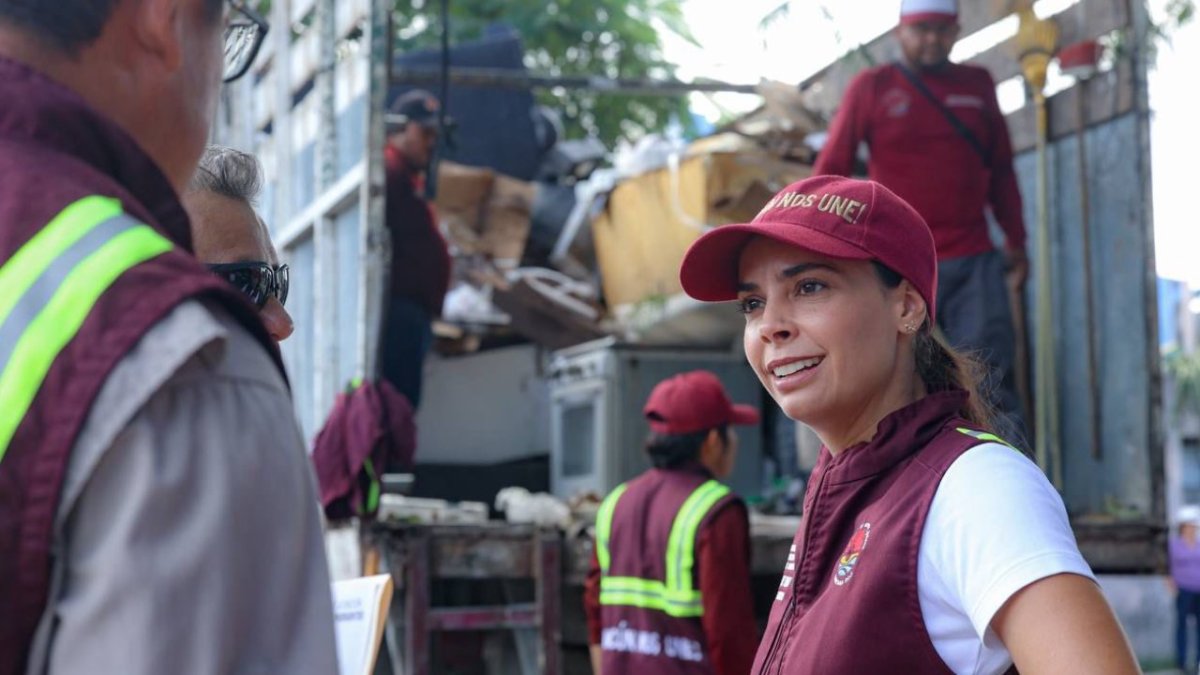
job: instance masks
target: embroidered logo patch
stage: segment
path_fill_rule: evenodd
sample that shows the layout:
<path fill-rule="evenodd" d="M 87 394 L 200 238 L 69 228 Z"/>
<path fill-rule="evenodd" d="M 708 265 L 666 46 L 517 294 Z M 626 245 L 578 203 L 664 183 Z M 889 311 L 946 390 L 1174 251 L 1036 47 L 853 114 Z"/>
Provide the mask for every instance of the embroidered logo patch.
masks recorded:
<path fill-rule="evenodd" d="M 891 118 L 901 118 L 908 114 L 911 104 L 911 97 L 904 91 L 897 88 L 893 88 L 885 93 L 881 101 L 883 108 Z"/>
<path fill-rule="evenodd" d="M 854 534 L 840 558 L 835 571 L 834 583 L 839 586 L 844 585 L 851 580 L 859 560 L 868 543 L 871 526 L 870 522 L 864 522 Z"/>

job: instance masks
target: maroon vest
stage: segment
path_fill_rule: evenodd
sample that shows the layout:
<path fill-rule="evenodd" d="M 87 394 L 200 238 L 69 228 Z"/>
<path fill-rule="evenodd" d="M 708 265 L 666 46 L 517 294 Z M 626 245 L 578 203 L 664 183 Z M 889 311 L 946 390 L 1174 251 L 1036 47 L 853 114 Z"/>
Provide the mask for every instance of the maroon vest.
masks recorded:
<path fill-rule="evenodd" d="M 673 616 L 660 610 L 624 605 L 605 604 L 604 578 L 634 578 L 666 582 L 669 539 L 677 517 L 690 496 L 712 479 L 708 472 L 697 466 L 684 469 L 664 470 L 652 469 L 627 483 L 614 508 L 608 548 L 611 562 L 602 577 L 601 608 L 602 670 L 606 673 L 654 673 L 658 675 L 710 675 L 713 671 L 700 617 Z M 717 499 L 700 519 L 699 529 L 705 527 L 714 514 L 739 498 L 730 492 Z M 698 588 L 697 569 L 693 569 L 690 581 L 692 588 Z"/>
<path fill-rule="evenodd" d="M 48 600 L 53 525 L 69 456 L 94 400 L 112 369 L 150 328 L 186 299 L 206 297 L 223 306 L 256 337 L 281 368 L 277 351 L 252 306 L 234 290 L 211 274 L 190 255 L 191 241 L 188 219 L 166 177 L 125 132 L 87 106 L 78 96 L 20 64 L 0 58 L 0 196 L 0 269 L 67 206 L 93 194 L 118 199 L 129 223 L 147 224 L 173 248 L 130 268 L 114 280 L 89 309 L 77 331 L 52 360 L 25 415 L 20 419 L 0 460 L 0 675 L 23 674 L 32 637 Z M 53 290 L 61 270 L 52 265 L 37 281 Z M 7 355 L 0 357 L 0 373 L 6 365 Z M 0 345 L 5 354 L 12 344 Z"/>
<path fill-rule="evenodd" d="M 886 416 L 872 441 L 850 448 L 834 457 L 824 450 L 807 488 L 803 515 L 752 671 L 757 675 L 800 675 L 902 673 L 907 675 L 952 673 L 937 653 L 926 630 L 918 596 L 917 558 L 925 520 L 942 476 L 952 463 L 970 448 L 987 440 L 957 415 L 966 399 L 965 392 L 940 392 Z"/>

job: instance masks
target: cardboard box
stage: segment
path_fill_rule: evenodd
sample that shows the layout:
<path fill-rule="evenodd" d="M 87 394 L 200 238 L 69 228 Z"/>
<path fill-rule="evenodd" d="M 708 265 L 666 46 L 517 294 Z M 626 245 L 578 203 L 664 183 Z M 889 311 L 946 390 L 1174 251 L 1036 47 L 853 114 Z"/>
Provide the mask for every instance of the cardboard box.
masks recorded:
<path fill-rule="evenodd" d="M 630 178 L 617 185 L 610 197 L 606 209 L 592 222 L 592 232 L 606 300 L 610 308 L 647 302 L 660 302 L 682 292 L 678 277 L 679 264 L 689 245 L 710 227 L 751 220 L 771 196 L 791 182 L 807 176 L 811 170 L 809 166 L 781 161 L 764 152 L 742 151 L 699 154 L 684 158 L 675 170 L 665 167 Z"/>

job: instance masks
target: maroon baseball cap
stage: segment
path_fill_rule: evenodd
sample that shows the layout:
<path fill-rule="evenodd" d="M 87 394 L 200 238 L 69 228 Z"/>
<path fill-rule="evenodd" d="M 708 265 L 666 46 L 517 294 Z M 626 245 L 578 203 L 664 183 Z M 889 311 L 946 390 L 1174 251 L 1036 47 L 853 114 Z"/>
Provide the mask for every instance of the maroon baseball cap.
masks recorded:
<path fill-rule="evenodd" d="M 672 377 L 659 383 L 651 393 L 643 409 L 652 431 L 657 433 L 674 435 L 692 433 L 727 425 L 750 425 L 758 423 L 760 419 L 759 411 L 753 406 L 733 403 L 718 378 L 712 372 L 697 370 Z"/>
<path fill-rule="evenodd" d="M 681 285 L 688 295 L 702 301 L 728 301 L 736 299 L 740 256 L 745 245 L 756 236 L 762 236 L 834 258 L 878 261 L 910 282 L 927 303 L 930 321 L 934 318 L 937 281 L 937 263 L 933 237 L 923 218 L 906 202 L 879 183 L 835 176 L 819 176 L 797 181 L 774 196 L 750 223 L 721 226 L 702 235 L 685 253 L 680 272 Z"/>

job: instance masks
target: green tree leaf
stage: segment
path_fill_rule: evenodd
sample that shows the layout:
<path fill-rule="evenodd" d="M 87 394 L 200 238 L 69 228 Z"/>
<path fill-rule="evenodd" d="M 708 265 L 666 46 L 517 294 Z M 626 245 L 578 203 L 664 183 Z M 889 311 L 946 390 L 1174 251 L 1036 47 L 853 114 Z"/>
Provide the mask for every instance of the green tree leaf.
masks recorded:
<path fill-rule="evenodd" d="M 521 35 L 526 53 L 526 66 L 533 72 L 555 76 L 594 76 L 612 78 L 647 78 L 664 79 L 674 77 L 676 67 L 663 56 L 659 30 L 661 26 L 693 43 L 697 42 L 688 29 L 680 0 L 450 0 L 450 44 L 479 39 L 488 26 L 501 23 L 511 26 Z M 535 90 L 536 101 L 557 110 L 562 117 L 567 138 L 580 138 L 593 134 L 611 148 L 619 138 L 633 138 L 665 128 L 674 116 L 688 129 L 692 128 L 686 96 L 635 96 L 559 88 Z M 440 45 L 439 0 L 397 0 L 395 6 L 396 46 L 400 52 L 436 48 Z"/>

